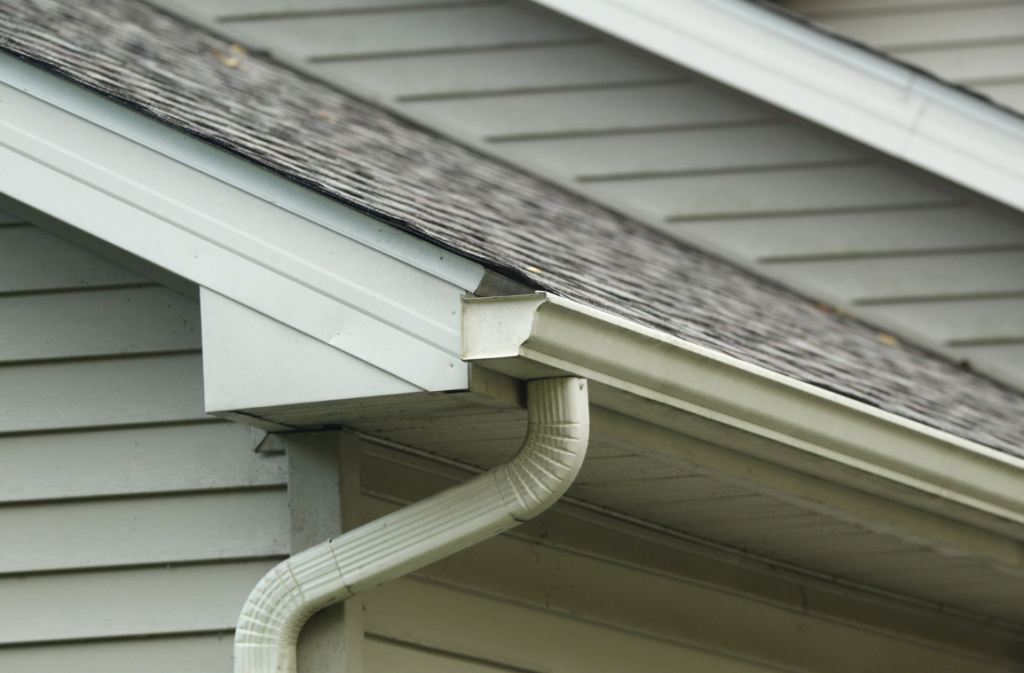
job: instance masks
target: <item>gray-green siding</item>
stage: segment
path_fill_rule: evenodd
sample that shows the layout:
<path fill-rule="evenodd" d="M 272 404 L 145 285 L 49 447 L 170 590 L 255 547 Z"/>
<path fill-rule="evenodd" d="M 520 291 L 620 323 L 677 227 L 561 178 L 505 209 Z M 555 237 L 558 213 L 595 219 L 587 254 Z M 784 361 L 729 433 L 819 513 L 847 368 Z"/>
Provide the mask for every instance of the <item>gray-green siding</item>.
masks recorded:
<path fill-rule="evenodd" d="M 290 550 L 284 456 L 254 454 L 249 430 L 204 415 L 198 303 L 31 225 L 3 216 L 0 225 L 0 629 L 0 671 L 231 671 L 231 633 L 242 602 L 260 576 Z"/>

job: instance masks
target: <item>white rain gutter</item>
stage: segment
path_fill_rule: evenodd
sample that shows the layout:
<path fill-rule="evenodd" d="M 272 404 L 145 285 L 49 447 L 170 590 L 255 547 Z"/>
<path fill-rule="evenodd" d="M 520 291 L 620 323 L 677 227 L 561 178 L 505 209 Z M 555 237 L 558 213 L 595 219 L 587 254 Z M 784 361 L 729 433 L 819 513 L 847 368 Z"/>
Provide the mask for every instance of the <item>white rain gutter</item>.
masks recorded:
<path fill-rule="evenodd" d="M 1009 205 L 1024 211 L 1024 118 L 894 60 L 746 0 L 532 0 L 538 4 L 793 113 Z"/>
<path fill-rule="evenodd" d="M 463 359 L 522 380 L 571 374 L 589 379 L 593 429 L 692 463 L 762 483 L 770 489 L 858 520 L 878 523 L 878 529 L 907 531 L 920 538 L 934 540 L 945 549 L 968 549 L 1015 567 L 1024 569 L 1024 459 L 1007 454 L 566 299 L 541 293 L 526 296 L 463 299 Z"/>
<path fill-rule="evenodd" d="M 521 449 L 509 462 L 463 483 L 291 557 L 274 568 L 256 585 L 243 608 L 235 634 L 234 657 L 236 673 L 295 673 L 297 669 L 296 646 L 299 633 L 306 621 L 317 611 L 426 565 L 511 528 L 549 508 L 568 489 L 582 465 L 589 436 L 588 382 L 577 377 L 531 381 L 528 385 L 528 431 Z"/>

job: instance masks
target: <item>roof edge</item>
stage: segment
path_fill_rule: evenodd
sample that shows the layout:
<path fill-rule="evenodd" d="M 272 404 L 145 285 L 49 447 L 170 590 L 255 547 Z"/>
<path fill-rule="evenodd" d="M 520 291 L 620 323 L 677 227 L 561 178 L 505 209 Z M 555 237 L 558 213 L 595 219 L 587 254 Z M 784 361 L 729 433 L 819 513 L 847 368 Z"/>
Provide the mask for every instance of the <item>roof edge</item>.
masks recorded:
<path fill-rule="evenodd" d="M 459 298 L 479 285 L 485 268 L 393 227 L 103 97 L 0 52 L 0 95 L 5 115 L 0 120 L 0 188 L 5 208 L 42 227 L 55 223 L 149 263 L 195 286 L 210 289 L 271 319 L 420 388 L 430 390 L 463 389 L 468 369 L 459 359 Z"/>
<path fill-rule="evenodd" d="M 454 254 L 439 254 L 439 246 L 364 213 L 355 208 L 288 179 L 146 115 L 0 49 L 0 82 L 39 100 L 125 138 L 273 205 L 456 285 L 472 290 L 481 283 L 486 270 L 479 263 Z"/>
<path fill-rule="evenodd" d="M 730 0 L 532 0 L 541 5 L 881 151 L 1020 210 L 1024 210 L 1024 118 L 963 89 L 871 50 L 752 2 Z"/>
<path fill-rule="evenodd" d="M 849 487 L 1023 541 L 1024 537 L 1024 460 L 965 439 L 594 309 L 547 293 L 527 296 L 463 299 L 463 359 L 523 379 L 569 374 L 590 378 L 594 404 L 688 435 L 690 428 L 712 428 L 712 442 L 758 459 Z M 1004 559 L 1016 565 L 1022 560 L 1015 548 Z"/>

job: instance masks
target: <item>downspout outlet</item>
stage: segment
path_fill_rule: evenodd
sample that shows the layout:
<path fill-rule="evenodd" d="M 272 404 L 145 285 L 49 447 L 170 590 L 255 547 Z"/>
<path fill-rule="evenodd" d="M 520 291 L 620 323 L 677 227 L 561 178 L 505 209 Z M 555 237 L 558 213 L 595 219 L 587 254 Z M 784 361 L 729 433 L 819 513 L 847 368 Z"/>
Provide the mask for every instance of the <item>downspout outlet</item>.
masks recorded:
<path fill-rule="evenodd" d="M 580 469 L 589 437 L 589 415 L 586 379 L 567 377 L 529 382 L 527 391 L 528 431 L 522 447 L 509 462 L 472 479 L 307 550 L 280 563 L 259 581 L 242 609 L 235 635 L 234 657 L 236 673 L 297 673 L 296 646 L 300 629 L 314 613 L 340 601 L 415 570 L 511 528 L 547 509 L 565 493 Z"/>

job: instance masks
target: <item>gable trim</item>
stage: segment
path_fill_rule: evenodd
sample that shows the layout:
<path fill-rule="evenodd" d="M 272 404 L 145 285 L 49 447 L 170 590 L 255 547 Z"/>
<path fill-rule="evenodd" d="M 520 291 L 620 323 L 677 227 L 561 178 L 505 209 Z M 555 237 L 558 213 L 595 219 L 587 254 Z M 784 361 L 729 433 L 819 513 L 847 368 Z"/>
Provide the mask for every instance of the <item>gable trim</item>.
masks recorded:
<path fill-rule="evenodd" d="M 7 54 L 0 53 L 0 82 L 186 165 L 276 206 L 460 286 L 473 289 L 481 282 L 485 271 L 481 265 L 446 252 L 427 242 L 371 218 L 336 201 L 267 171 L 242 159 L 144 116 L 116 103 L 43 71 Z"/>
<path fill-rule="evenodd" d="M 58 220 L 196 284 L 205 287 L 426 390 L 465 389 L 469 370 L 459 358 L 459 299 L 477 287 L 485 272 L 480 266 L 276 176 L 8 56 L 0 54 L 0 191 L 26 210 Z"/>
<path fill-rule="evenodd" d="M 1024 211 L 1024 118 L 909 66 L 745 0 L 533 0 L 539 4 L 692 70 L 1015 208 Z"/>

